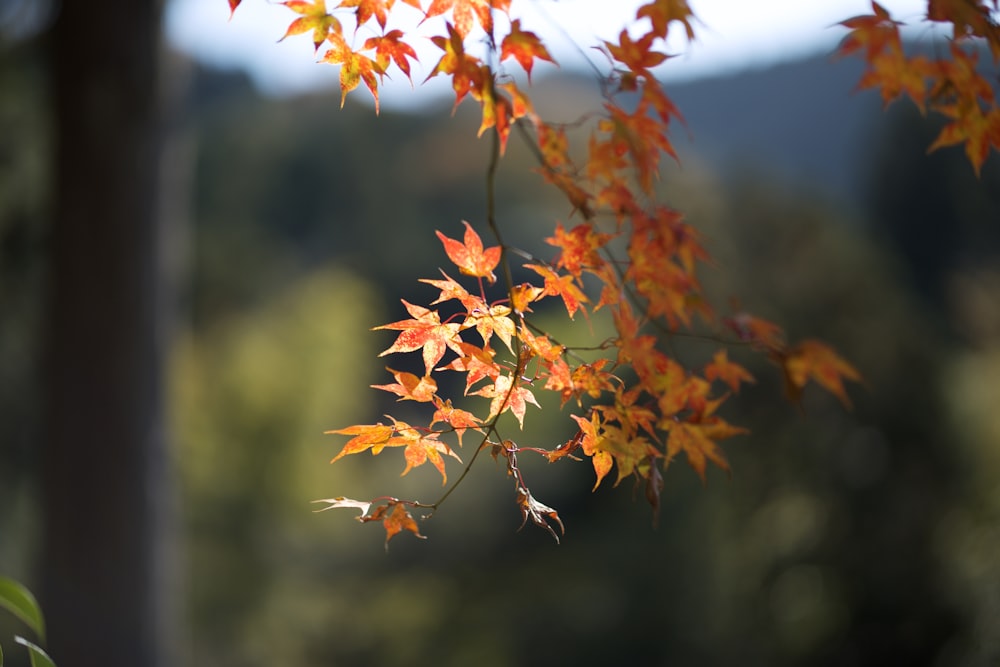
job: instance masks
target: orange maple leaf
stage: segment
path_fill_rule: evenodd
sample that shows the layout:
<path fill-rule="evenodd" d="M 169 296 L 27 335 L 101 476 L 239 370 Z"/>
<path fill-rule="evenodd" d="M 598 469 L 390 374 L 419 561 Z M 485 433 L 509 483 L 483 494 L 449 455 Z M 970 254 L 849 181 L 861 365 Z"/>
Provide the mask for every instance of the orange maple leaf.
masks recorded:
<path fill-rule="evenodd" d="M 404 305 L 413 318 L 375 327 L 374 330 L 388 329 L 401 331 L 392 346 L 382 352 L 379 356 L 400 352 L 422 351 L 426 372 L 428 376 L 443 356 L 447 348 L 452 348 L 456 353 L 461 353 L 459 332 L 461 328 L 457 323 L 441 323 L 439 314 L 435 311 L 401 300 Z"/>
<path fill-rule="evenodd" d="M 861 50 L 865 50 L 865 57 L 869 62 L 879 53 L 887 49 L 895 52 L 902 53 L 902 47 L 899 31 L 899 22 L 893 20 L 888 12 L 874 0 L 872 4 L 873 14 L 856 16 L 839 23 L 852 31 L 842 40 L 836 54 L 846 56 Z"/>
<path fill-rule="evenodd" d="M 487 34 L 492 36 L 493 30 L 492 10 L 497 9 L 506 13 L 509 12 L 510 0 L 433 0 L 427 10 L 425 20 L 445 13 L 452 9 L 453 18 L 458 34 L 464 39 L 472 30 L 474 16 Z"/>
<path fill-rule="evenodd" d="M 436 230 L 436 234 L 441 241 L 448 256 L 463 274 L 475 277 L 486 278 L 490 285 L 497 280 L 493 270 L 499 263 L 502 251 L 499 245 L 484 249 L 481 238 L 467 221 L 462 221 L 466 228 L 463 242 L 452 239 Z"/>
<path fill-rule="evenodd" d="M 420 279 L 421 282 L 437 287 L 440 291 L 440 295 L 430 305 L 434 305 L 451 300 L 458 300 L 468 313 L 487 310 L 487 306 L 485 302 L 481 297 L 471 294 L 459 283 L 450 277 L 442 270 L 445 280 Z"/>
<path fill-rule="evenodd" d="M 378 63 L 367 56 L 352 50 L 339 32 L 334 31 L 329 34 L 328 39 L 333 46 L 324 55 L 320 62 L 340 65 L 340 83 L 342 94 L 341 107 L 343 107 L 346 95 L 357 87 L 363 80 L 374 98 L 376 115 L 379 111 L 379 102 L 376 75 L 384 75 L 384 70 Z"/>
<path fill-rule="evenodd" d="M 492 398 L 488 422 L 508 410 L 515 415 L 522 430 L 527 402 L 540 407 L 531 391 L 519 384 L 515 384 L 513 378 L 509 375 L 499 375 L 495 380 L 493 385 L 486 387 L 472 394 Z"/>
<path fill-rule="evenodd" d="M 382 385 L 370 385 L 374 388 L 381 389 L 399 395 L 401 400 L 411 400 L 419 402 L 430 402 L 436 397 L 437 385 L 436 381 L 430 376 L 418 377 L 414 374 L 386 368 L 395 378 L 397 383 Z"/>
<path fill-rule="evenodd" d="M 370 425 L 358 425 L 336 430 L 325 431 L 324 434 L 339 434 L 355 436 L 345 444 L 341 451 L 330 462 L 334 462 L 345 456 L 360 453 L 371 449 L 374 456 L 379 454 L 394 431 L 393 427 L 380 423 Z"/>
<path fill-rule="evenodd" d="M 661 64 L 670 57 L 666 54 L 658 52 L 652 50 L 652 42 L 658 37 L 653 33 L 648 33 L 642 36 L 638 41 L 634 41 L 626 30 L 621 30 L 618 45 L 605 40 L 604 44 L 608 51 L 614 59 L 625 65 L 632 76 L 641 75 L 648 79 L 652 79 L 654 75 L 648 70 Z"/>
<path fill-rule="evenodd" d="M 698 474 L 701 479 L 705 482 L 706 461 L 710 461 L 720 468 L 728 472 L 730 468 L 723 452 L 715 441 L 747 432 L 746 430 L 729 424 L 718 417 L 712 416 L 701 422 L 675 421 L 662 424 L 668 431 L 666 460 L 668 464 L 681 450 L 685 453 L 689 464 Z"/>
<path fill-rule="evenodd" d="M 531 264 L 524 264 L 525 268 L 530 268 L 544 278 L 544 284 L 545 294 L 551 296 L 561 296 L 571 320 L 577 311 L 581 310 L 586 316 L 586 311 L 581 304 L 588 302 L 588 298 L 576 283 L 572 275 L 560 275 L 554 270 L 548 266 Z"/>
<path fill-rule="evenodd" d="M 495 379 L 500 375 L 500 369 L 494 361 L 495 352 L 489 346 L 482 348 L 466 342 L 458 343 L 459 357 L 453 360 L 449 364 L 437 370 L 453 370 L 467 373 L 465 393 L 468 394 L 470 388 L 481 380 L 486 378 Z"/>
<path fill-rule="evenodd" d="M 429 462 L 438 470 L 442 477 L 442 486 L 446 483 L 447 479 L 444 461 L 442 455 L 450 456 L 461 462 L 460 457 L 446 444 L 438 440 L 439 434 L 435 432 L 425 433 L 407 423 L 393 419 L 396 435 L 388 439 L 384 446 L 389 447 L 404 447 L 404 457 L 407 465 L 400 476 L 406 475 L 411 469 Z"/>
<path fill-rule="evenodd" d="M 627 152 L 630 156 L 640 185 L 645 193 L 652 193 L 653 183 L 659 173 L 660 151 L 665 152 L 679 162 L 676 152 L 667 136 L 666 128 L 663 122 L 649 115 L 645 106 L 640 104 L 632 113 L 610 103 L 604 106 L 610 115 L 598 123 L 599 129 L 608 134 L 617 152 L 622 155 Z"/>
<path fill-rule="evenodd" d="M 479 88 L 471 90 L 473 97 L 481 102 L 482 108 L 482 121 L 478 133 L 479 137 L 488 129 L 495 126 L 499 138 L 500 146 L 500 155 L 504 154 L 511 125 L 513 121 L 511 103 L 504 95 L 498 93 L 490 67 L 483 65 L 480 69 Z"/>
<path fill-rule="evenodd" d="M 402 40 L 403 32 L 397 29 L 380 36 L 367 39 L 364 44 L 364 49 L 374 49 L 376 54 L 375 61 L 383 72 L 389 65 L 393 61 L 412 83 L 409 59 L 417 60 L 417 54 L 411 46 Z"/>
<path fill-rule="evenodd" d="M 467 429 L 478 429 L 482 424 L 475 415 L 465 410 L 454 408 L 450 399 L 443 401 L 438 399 L 434 401 L 437 408 L 432 418 L 431 425 L 441 422 L 449 424 L 454 430 L 458 438 L 459 446 L 462 446 L 462 436 Z"/>
<path fill-rule="evenodd" d="M 479 59 L 465 53 L 463 37 L 451 23 L 446 23 L 448 36 L 436 35 L 431 37 L 431 41 L 445 52 L 424 82 L 440 74 L 451 75 L 453 89 L 456 95 L 453 111 L 470 91 L 480 89 L 482 85 L 481 79 L 482 73 Z"/>
<path fill-rule="evenodd" d="M 741 383 L 755 383 L 755 379 L 744 367 L 729 360 L 726 349 L 720 349 L 715 354 L 712 361 L 705 367 L 704 376 L 709 381 L 720 380 L 730 387 L 731 391 L 738 392 Z"/>
<path fill-rule="evenodd" d="M 420 534 L 418 525 L 409 511 L 399 501 L 388 505 L 382 505 L 369 517 L 363 517 L 369 520 L 382 520 L 386 535 L 385 547 L 388 552 L 388 543 L 393 537 L 404 530 L 411 532 L 418 538 L 427 539 L 424 535 Z"/>
<path fill-rule="evenodd" d="M 638 8 L 636 15 L 636 19 L 649 18 L 652 24 L 653 34 L 658 37 L 667 38 L 670 23 L 676 21 L 682 24 L 685 29 L 688 41 L 694 40 L 695 35 L 692 23 L 696 18 L 690 9 L 686 0 L 654 0 Z"/>
<path fill-rule="evenodd" d="M 862 378 L 859 372 L 850 364 L 834 352 L 832 348 L 826 344 L 815 340 L 804 340 L 787 352 L 782 358 L 787 390 L 792 400 L 798 400 L 803 388 L 810 378 L 837 397 L 845 407 L 850 408 L 851 404 L 842 380 L 860 382 Z"/>
<path fill-rule="evenodd" d="M 551 56 L 544 45 L 535 33 L 521 30 L 520 18 L 512 21 L 510 33 L 502 40 L 500 61 L 513 57 L 522 67 L 526 71 L 529 83 L 535 59 L 545 60 L 555 64 L 555 60 Z"/>
<path fill-rule="evenodd" d="M 938 110 L 954 120 L 945 126 L 928 150 L 929 153 L 941 147 L 964 142 L 966 154 L 978 177 L 982 166 L 992 149 L 1000 150 L 1000 109 L 994 106 L 984 113 L 978 104 L 936 107 Z"/>
<path fill-rule="evenodd" d="M 583 450 L 584 454 L 591 457 L 596 479 L 592 491 L 596 490 L 613 466 L 613 458 L 610 453 L 601 448 L 602 438 L 598 432 L 598 412 L 592 412 L 589 419 L 584 418 L 577 415 L 570 415 L 578 424 L 580 431 L 577 437 L 579 445 Z"/>
<path fill-rule="evenodd" d="M 986 40 L 995 62 L 1000 61 L 1000 26 L 992 16 L 990 8 L 981 0 L 928 0 L 927 18 L 932 21 L 949 22 L 953 24 L 953 37 L 956 41 L 966 37 L 981 37 Z M 993 11 L 998 10 L 998 3 L 993 0 Z"/>
<path fill-rule="evenodd" d="M 331 30 L 340 33 L 341 25 L 337 18 L 327 13 L 326 0 L 287 0 L 283 5 L 302 16 L 291 23 L 281 41 L 290 36 L 304 33 L 312 30 L 314 46 L 316 51 L 326 41 Z M 234 0 L 230 0 L 231 8 L 235 10 Z M 235 4 L 239 4 L 239 0 L 235 0 Z"/>
<path fill-rule="evenodd" d="M 568 234 L 560 221 L 556 226 L 555 236 L 544 239 L 547 243 L 560 249 L 560 253 L 556 259 L 556 266 L 567 270 L 575 278 L 580 278 L 583 269 L 591 269 L 604 263 L 598 252 L 614 237 L 610 234 L 596 232 L 590 223 L 582 223 L 574 227 Z"/>
<path fill-rule="evenodd" d="M 723 322 L 730 330 L 734 332 L 740 341 L 749 343 L 755 347 L 773 351 L 779 351 L 785 348 L 785 335 L 783 329 L 776 324 L 745 312 L 741 312 L 729 318 L 725 318 Z"/>

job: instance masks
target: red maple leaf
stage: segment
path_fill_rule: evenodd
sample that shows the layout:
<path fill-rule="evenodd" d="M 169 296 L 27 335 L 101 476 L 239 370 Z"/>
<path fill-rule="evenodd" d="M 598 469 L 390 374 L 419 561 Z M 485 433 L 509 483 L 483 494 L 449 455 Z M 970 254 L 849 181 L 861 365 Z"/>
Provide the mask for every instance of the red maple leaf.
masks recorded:
<path fill-rule="evenodd" d="M 404 305 L 413 318 L 375 327 L 375 330 L 387 329 L 401 331 L 392 346 L 382 352 L 379 356 L 400 352 L 422 351 L 426 372 L 428 376 L 443 356 L 448 347 L 461 354 L 459 331 L 461 327 L 456 323 L 441 323 L 439 314 L 435 311 L 401 300 Z"/>
<path fill-rule="evenodd" d="M 555 60 L 551 56 L 544 45 L 535 33 L 521 30 L 520 18 L 511 22 L 511 31 L 503 40 L 501 46 L 501 61 L 513 57 L 523 67 L 527 74 L 530 83 L 532 70 L 535 59 L 545 60 L 555 64 Z"/>
<path fill-rule="evenodd" d="M 463 274 L 477 277 L 486 278 L 489 283 L 493 284 L 496 280 L 493 270 L 499 263 L 501 256 L 501 249 L 498 245 L 484 249 L 481 238 L 467 221 L 462 221 L 466 228 L 463 242 L 452 239 L 437 231 L 436 234 L 441 241 L 448 256 Z"/>
<path fill-rule="evenodd" d="M 407 43 L 402 41 L 403 33 L 399 29 L 390 31 L 384 35 L 367 39 L 364 44 L 364 49 L 374 49 L 376 54 L 375 61 L 384 72 L 391 62 L 394 62 L 401 71 L 412 81 L 410 74 L 410 64 L 408 59 L 417 60 L 417 55 L 414 49 Z"/>
<path fill-rule="evenodd" d="M 525 268 L 530 268 L 544 278 L 545 294 L 551 296 L 560 296 L 563 301 L 569 315 L 572 318 L 578 310 L 582 310 L 582 303 L 588 302 L 588 298 L 576 283 L 572 275 L 560 275 L 554 270 L 548 266 L 531 264 L 524 264 Z"/>

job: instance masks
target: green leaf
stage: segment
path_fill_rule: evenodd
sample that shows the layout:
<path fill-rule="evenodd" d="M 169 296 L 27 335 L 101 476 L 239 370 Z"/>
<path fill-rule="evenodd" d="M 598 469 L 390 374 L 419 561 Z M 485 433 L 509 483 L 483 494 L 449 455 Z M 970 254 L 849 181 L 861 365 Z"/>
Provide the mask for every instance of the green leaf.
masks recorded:
<path fill-rule="evenodd" d="M 3 655 L 2 646 L 0 646 L 0 667 L 2 667 L 3 663 Z"/>
<path fill-rule="evenodd" d="M 54 662 L 43 649 L 22 637 L 15 635 L 15 641 L 28 649 L 30 657 L 31 667 L 56 667 Z"/>
<path fill-rule="evenodd" d="M 33 594 L 21 584 L 11 579 L 4 577 L 0 577 L 0 606 L 7 609 L 30 627 L 40 639 L 44 640 L 45 636 L 44 619 L 40 608 Z"/>

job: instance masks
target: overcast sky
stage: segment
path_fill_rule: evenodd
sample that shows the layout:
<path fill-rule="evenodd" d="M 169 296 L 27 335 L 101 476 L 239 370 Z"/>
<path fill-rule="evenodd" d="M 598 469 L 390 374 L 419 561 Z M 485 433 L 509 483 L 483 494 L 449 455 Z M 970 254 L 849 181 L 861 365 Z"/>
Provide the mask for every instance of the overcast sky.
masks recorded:
<path fill-rule="evenodd" d="M 757 66 L 798 55 L 830 52 L 846 31 L 836 23 L 852 16 L 872 12 L 869 0 L 688 0 L 699 21 L 696 42 L 689 46 L 682 40 L 670 43 L 668 51 L 679 55 L 657 70 L 664 78 L 689 78 L 750 66 Z M 337 67 L 317 63 L 309 36 L 299 36 L 277 43 L 295 14 L 278 3 L 265 0 L 244 0 L 230 22 L 227 0 L 169 0 L 166 31 L 172 44 L 208 63 L 219 66 L 245 68 L 264 91 L 281 96 L 321 87 L 337 86 Z M 511 15 L 523 18 L 522 27 L 539 33 L 564 68 L 583 63 L 580 55 L 565 38 L 567 34 L 586 51 L 603 39 L 612 39 L 633 18 L 641 0 L 511 0 Z M 422 102 L 449 91 L 442 76 L 412 91 L 406 81 L 387 82 L 382 94 L 383 105 L 390 107 Z M 923 3 L 919 0 L 884 0 L 880 2 L 899 20 L 917 23 Z M 414 81 L 420 84 L 442 52 L 427 41 L 417 41 L 422 64 L 415 66 Z M 399 2 L 401 12 L 419 19 L 419 14 Z M 441 28 L 425 25 L 425 31 Z"/>

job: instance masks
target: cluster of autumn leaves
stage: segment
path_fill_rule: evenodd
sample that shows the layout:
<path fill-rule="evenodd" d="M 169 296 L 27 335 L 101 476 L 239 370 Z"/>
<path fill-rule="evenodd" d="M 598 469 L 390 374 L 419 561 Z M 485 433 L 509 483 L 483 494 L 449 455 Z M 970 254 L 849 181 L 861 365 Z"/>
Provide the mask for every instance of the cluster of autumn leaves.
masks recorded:
<path fill-rule="evenodd" d="M 559 514 L 533 496 L 518 465 L 518 455 L 526 452 L 553 460 L 586 457 L 595 469 L 596 487 L 615 469 L 615 484 L 633 476 L 656 513 L 663 484 L 662 469 L 681 454 L 704 480 L 708 462 L 729 469 L 719 442 L 745 430 L 722 419 L 718 409 L 753 376 L 728 356 L 728 346 L 757 350 L 779 367 L 792 400 L 812 380 L 850 405 L 843 381 L 860 381 L 860 374 L 823 342 L 809 339 L 790 346 L 779 326 L 742 311 L 719 317 L 702 291 L 696 268 L 708 258 L 697 233 L 679 212 L 656 200 L 656 183 L 662 155 L 677 157 L 669 140 L 669 124 L 681 116 L 651 70 L 669 58 L 660 49 L 673 29 L 693 40 L 695 18 L 686 0 L 652 0 L 639 7 L 634 25 L 600 47 L 608 62 L 603 108 L 596 115 L 582 157 L 571 152 L 568 126 L 546 122 L 535 113 L 529 96 L 505 68 L 513 60 L 529 77 L 536 60 L 555 62 L 539 37 L 514 18 L 505 22 L 500 37 L 496 13 L 509 17 L 511 0 L 429 0 L 341 0 L 330 13 L 325 0 L 288 0 L 282 4 L 298 14 L 284 36 L 311 33 L 317 51 L 329 44 L 321 60 L 339 66 L 343 97 L 363 81 L 377 101 L 379 81 L 393 65 L 409 78 L 416 53 L 402 28 L 386 29 L 392 19 L 407 12 L 412 24 L 444 16 L 443 33 L 430 38 L 443 53 L 428 77 L 449 76 L 458 106 L 468 95 L 482 106 L 481 134 L 493 128 L 494 156 L 487 173 L 493 174 L 515 122 L 522 125 L 543 177 L 564 194 L 577 221 L 570 229 L 559 223 L 547 241 L 555 250 L 552 259 L 531 258 L 523 267 L 538 279 L 515 284 L 511 265 L 514 249 L 501 245 L 485 247 L 481 236 L 466 221 L 462 241 L 436 232 L 461 281 L 442 270 L 440 278 L 422 280 L 439 292 L 426 306 L 403 302 L 410 317 L 376 328 L 399 332 L 383 355 L 421 353 L 422 375 L 388 368 L 394 381 L 375 387 L 427 407 L 427 424 L 411 424 L 388 415 L 385 422 L 355 425 L 329 432 L 350 437 L 334 461 L 351 454 L 402 447 L 406 472 L 430 462 L 447 485 L 446 461 L 474 434 L 475 441 L 461 477 L 434 503 L 383 496 L 365 502 L 339 497 L 316 502 L 360 510 L 359 521 L 383 523 L 387 541 L 402 530 L 421 536 L 412 511 L 437 509 L 483 450 L 505 463 L 523 519 L 548 530 L 558 541 Z M 887 102 L 903 93 L 953 118 L 933 147 L 963 141 L 977 171 L 990 147 L 1000 147 L 1000 122 L 990 86 L 974 71 L 975 57 L 962 48 L 968 38 L 985 38 L 995 58 L 1000 56 L 997 27 L 984 3 L 975 0 L 930 0 L 927 18 L 956 26 L 950 61 L 904 55 L 897 23 L 875 2 L 872 15 L 849 19 L 841 54 L 861 53 L 871 67 L 859 86 L 879 86 Z M 509 412 L 523 431 L 527 408 L 541 391 L 553 392 L 574 408 L 575 436 L 549 449 L 519 446 L 501 417 Z M 585 354 L 563 344 L 535 325 L 532 313 L 546 299 L 558 299 L 570 318 L 608 309 L 616 334 Z M 702 368 L 687 368 L 669 351 L 670 336 L 680 331 L 693 332 L 724 344 Z M 337 15 L 377 32 L 355 50 Z M 461 398 L 439 393 L 439 379 L 451 373 L 465 374 Z M 485 218 L 497 241 L 502 237 L 490 203 Z M 488 45 L 482 58 L 465 49 L 472 40 Z"/>
<path fill-rule="evenodd" d="M 963 143 L 966 154 L 977 174 L 992 150 L 1000 150 L 1000 113 L 994 88 L 978 67 L 978 55 L 984 43 L 995 65 L 1000 64 L 1000 27 L 991 12 L 999 11 L 998 0 L 928 0 L 926 18 L 929 22 L 951 24 L 952 35 L 946 54 L 933 58 L 920 54 L 906 54 L 900 35 L 901 22 L 897 21 L 877 2 L 872 2 L 873 14 L 851 18 L 842 23 L 850 30 L 838 50 L 841 55 L 862 54 L 869 67 L 859 83 L 859 88 L 878 88 L 886 105 L 906 94 L 923 112 L 927 107 L 949 119 L 928 150 Z"/>

